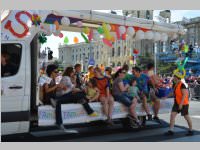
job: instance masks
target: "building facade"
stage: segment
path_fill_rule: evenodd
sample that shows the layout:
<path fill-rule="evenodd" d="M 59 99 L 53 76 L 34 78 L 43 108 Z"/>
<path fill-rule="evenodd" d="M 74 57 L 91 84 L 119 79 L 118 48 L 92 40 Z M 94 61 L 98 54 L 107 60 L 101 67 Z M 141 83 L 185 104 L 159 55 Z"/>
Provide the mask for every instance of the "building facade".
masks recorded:
<path fill-rule="evenodd" d="M 183 22 L 184 27 L 187 29 L 186 38 L 186 42 L 190 44 L 191 43 L 193 45 L 195 45 L 196 42 L 199 47 L 200 43 L 200 17 L 197 17 L 195 18 L 190 19 L 190 21 L 186 23 Z"/>
<path fill-rule="evenodd" d="M 193 46 L 196 45 L 200 46 L 200 17 L 195 17 L 197 18 L 187 19 L 188 20 L 184 19 L 182 21 L 178 21 L 174 23 L 179 24 L 183 26 L 184 26 L 184 27 L 186 30 L 186 34 L 181 36 L 179 36 L 179 40 L 185 39 L 184 40 L 185 42 L 189 44 L 192 44 Z"/>
<path fill-rule="evenodd" d="M 126 40 L 117 40 L 117 41 L 113 43 L 113 47 L 111 48 L 104 44 L 103 42 L 99 41 L 94 41 L 90 43 L 81 43 L 69 45 L 60 45 L 58 50 L 59 52 L 59 61 L 63 62 L 64 67 L 78 63 L 84 64 L 82 65 L 85 72 L 86 71 L 90 57 L 93 57 L 95 61 L 95 65 L 99 65 L 102 64 L 105 66 L 113 66 L 111 67 L 122 66 L 123 64 L 127 64 L 130 65 L 129 62 L 132 50 L 137 48 L 140 52 L 139 56 L 146 56 L 153 57 L 154 53 L 154 42 L 151 40 L 147 40 L 133 41 L 132 39 L 128 39 Z M 127 16 L 134 17 L 149 19 L 153 20 L 153 10 L 132 10 L 124 11 L 123 9 L 123 14 Z"/>
<path fill-rule="evenodd" d="M 134 17 L 147 19 L 152 20 L 153 20 L 153 10 L 123 10 L 123 15 L 126 16 Z"/>
<path fill-rule="evenodd" d="M 171 23 L 171 11 L 169 10 L 163 10 L 165 11 L 160 11 L 159 16 L 164 17 L 162 18 L 166 19 L 165 22 L 170 23 Z"/>
<path fill-rule="evenodd" d="M 88 68 L 90 58 L 93 58 L 95 61 L 95 65 L 101 66 L 99 65 L 103 64 L 105 66 L 111 66 L 113 67 L 120 66 L 126 63 L 127 64 L 129 63 L 130 53 L 132 46 L 131 42 L 128 40 L 124 41 L 120 40 L 117 41 L 113 43 L 113 48 L 111 48 L 104 44 L 103 42 L 99 41 L 94 41 L 90 43 L 81 43 L 69 45 L 59 45 L 58 52 L 59 50 L 59 61 L 61 61 L 62 62 L 64 67 L 68 66 L 72 66 L 78 63 L 82 64 L 83 70 L 87 72 L 87 66 Z"/>
<path fill-rule="evenodd" d="M 136 49 L 140 50 L 140 55 L 144 56 L 148 55 L 149 56 L 153 55 L 154 51 L 154 42 L 153 44 L 152 40 L 141 40 L 139 41 L 133 42 L 132 48 L 138 48 Z M 153 10 L 124 10 L 122 11 L 124 16 L 134 17 L 147 19 L 152 20 L 153 20 Z"/>

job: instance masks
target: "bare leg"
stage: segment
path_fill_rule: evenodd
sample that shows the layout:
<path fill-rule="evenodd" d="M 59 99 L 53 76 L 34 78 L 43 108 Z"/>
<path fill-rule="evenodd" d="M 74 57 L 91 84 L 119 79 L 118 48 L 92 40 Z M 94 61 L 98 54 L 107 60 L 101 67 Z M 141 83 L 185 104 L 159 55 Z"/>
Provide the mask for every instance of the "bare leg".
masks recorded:
<path fill-rule="evenodd" d="M 142 104 L 144 109 L 147 114 L 150 114 L 150 111 L 147 104 L 147 100 L 146 96 L 143 96 L 142 100 Z"/>
<path fill-rule="evenodd" d="M 114 105 L 114 98 L 111 96 L 109 96 L 108 103 L 108 108 L 109 106 L 108 111 L 108 119 L 111 119 L 112 118 L 112 114 Z"/>
<path fill-rule="evenodd" d="M 130 107 L 130 113 L 137 121 L 138 119 L 135 109 L 137 104 L 137 100 L 138 99 L 134 98 L 133 97 L 132 104 Z"/>
<path fill-rule="evenodd" d="M 154 100 L 154 113 L 155 117 L 157 117 L 159 112 L 160 106 L 160 101 L 158 100 Z"/>
<path fill-rule="evenodd" d="M 101 97 L 100 100 L 103 107 L 103 113 L 108 117 L 109 117 L 108 110 L 108 103 L 106 97 Z"/>
<path fill-rule="evenodd" d="M 192 129 L 192 122 L 189 115 L 185 115 L 184 117 L 188 124 L 190 132 Z"/>
<path fill-rule="evenodd" d="M 175 123 L 175 119 L 177 115 L 177 112 L 171 112 L 170 119 L 170 130 L 172 131 L 174 127 Z"/>

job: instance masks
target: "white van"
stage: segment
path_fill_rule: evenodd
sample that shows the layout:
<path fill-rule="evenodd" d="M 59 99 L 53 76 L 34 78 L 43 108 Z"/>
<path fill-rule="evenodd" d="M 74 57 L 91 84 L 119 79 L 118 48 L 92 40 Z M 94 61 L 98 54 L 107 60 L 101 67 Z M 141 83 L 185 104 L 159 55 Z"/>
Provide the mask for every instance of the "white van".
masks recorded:
<path fill-rule="evenodd" d="M 6 55 L 6 59 L 8 59 L 11 65 L 5 69 L 7 71 L 2 72 L 1 77 L 1 131 L 2 135 L 6 135 L 31 132 L 32 127 L 47 126 L 55 126 L 55 109 L 49 105 L 43 106 L 38 106 L 39 96 L 39 87 L 38 83 L 39 73 L 39 59 L 40 44 L 38 41 L 38 33 L 47 31 L 37 26 L 30 23 L 31 16 L 35 15 L 35 14 L 41 17 L 41 24 L 45 25 L 45 21 L 48 17 L 57 16 L 57 18 L 63 17 L 69 17 L 88 22 L 89 19 L 91 22 L 99 24 L 99 22 L 116 23 L 114 24 L 124 25 L 124 17 L 111 14 L 106 14 L 97 12 L 85 11 L 22 11 L 14 10 L 1 13 L 2 20 L 1 31 L 1 56 Z M 96 120 L 102 120 L 106 119 L 101 110 L 101 105 L 98 103 L 91 103 L 92 108 L 101 115 L 96 118 L 89 118 L 80 104 L 66 104 L 62 105 L 62 113 L 63 123 L 66 125 L 70 124 L 85 123 Z M 154 23 L 152 30 L 174 33 L 180 32 L 180 26 L 179 28 L 175 25 Z M 113 114 L 113 119 L 122 118 L 126 118 L 127 110 L 124 106 L 116 102 Z M 135 22 L 137 27 L 141 22 L 141 27 L 149 29 L 152 21 L 137 18 L 138 23 L 132 18 L 127 18 L 127 25 L 134 25 Z M 170 111 L 172 104 L 171 100 L 161 101 L 161 108 L 160 113 L 167 113 Z M 80 31 L 80 29 L 76 28 L 72 25 L 67 26 L 61 25 L 61 29 L 71 31 Z M 137 112 L 139 116 L 144 116 L 145 114 L 139 104 L 137 107 Z"/>

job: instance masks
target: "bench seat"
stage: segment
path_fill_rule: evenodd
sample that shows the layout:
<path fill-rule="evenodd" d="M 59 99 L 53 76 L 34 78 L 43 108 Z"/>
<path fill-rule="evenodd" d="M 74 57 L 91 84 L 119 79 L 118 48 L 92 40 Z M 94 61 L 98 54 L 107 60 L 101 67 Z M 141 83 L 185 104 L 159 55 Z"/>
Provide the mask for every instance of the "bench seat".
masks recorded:
<path fill-rule="evenodd" d="M 98 102 L 92 102 L 94 103 L 89 103 L 89 104 L 93 109 L 95 111 L 100 115 L 97 117 L 92 117 L 88 116 L 86 112 L 81 104 L 62 104 L 61 108 L 63 121 L 63 124 L 67 125 L 71 124 L 86 123 L 93 121 L 102 120 L 106 120 L 106 116 L 102 114 L 102 107 L 100 103 Z M 38 107 L 38 125 L 41 126 L 51 126 L 55 125 L 56 122 L 55 117 L 55 108 L 54 108 L 50 105 L 43 105 Z M 128 112 L 126 107 L 120 103 L 115 101 L 114 105 L 113 114 L 112 118 L 115 119 L 120 118 L 124 118 L 127 116 Z M 161 105 L 159 113 L 161 114 L 164 113 L 169 113 L 171 110 L 173 103 L 173 99 L 168 99 L 164 100 L 161 100 Z M 146 114 L 143 109 L 141 104 L 137 104 L 136 108 L 136 112 L 138 116 L 142 116 L 146 115 Z M 152 115 L 153 113 L 152 104 L 148 104 L 151 112 Z"/>

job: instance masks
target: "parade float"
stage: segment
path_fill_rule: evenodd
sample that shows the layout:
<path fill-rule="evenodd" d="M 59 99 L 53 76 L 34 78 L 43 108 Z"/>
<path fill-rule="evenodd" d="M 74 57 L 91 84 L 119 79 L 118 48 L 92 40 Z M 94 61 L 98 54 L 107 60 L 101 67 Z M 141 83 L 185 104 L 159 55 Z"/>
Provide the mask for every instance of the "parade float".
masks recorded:
<path fill-rule="evenodd" d="M 67 45 L 69 41 L 68 37 L 64 37 L 61 31 L 66 31 L 79 32 L 86 43 L 90 43 L 93 40 L 100 40 L 109 47 L 112 47 L 114 42 L 117 40 L 125 40 L 129 39 L 135 41 L 145 39 L 156 41 L 166 41 L 170 38 L 175 40 L 179 34 L 184 34 L 184 30 L 182 26 L 172 24 L 157 22 L 150 20 L 138 18 L 121 16 L 120 15 L 103 13 L 99 12 L 84 10 L 29 10 L 25 11 L 19 10 L 14 10 L 10 11 L 3 11 L 1 15 L 1 44 L 3 49 L 8 44 L 19 43 L 22 47 L 21 62 L 18 72 L 15 76 L 2 78 L 1 81 L 2 85 L 2 93 L 1 97 L 2 101 L 2 125 L 1 130 L 3 135 L 19 133 L 30 132 L 32 124 L 31 123 L 35 111 L 37 111 L 37 117 L 38 126 L 44 126 L 55 125 L 55 108 L 49 105 L 45 105 L 37 106 L 39 99 L 39 83 L 38 85 L 39 71 L 38 56 L 40 49 L 40 45 L 46 42 L 47 38 L 45 37 L 52 34 L 57 37 L 62 38 Z M 99 117 L 90 119 L 86 114 L 81 105 L 77 104 L 62 104 L 62 115 L 64 124 L 69 124 L 86 123 L 95 120 L 104 120 L 105 118 L 101 111 L 101 106 L 98 102 L 90 104 L 95 111 L 99 112 Z M 128 112 L 127 112 L 126 108 L 117 102 L 115 102 L 115 106 L 113 114 L 113 118 L 125 118 Z M 170 99 L 161 101 L 161 106 L 160 113 L 168 113 L 171 109 L 173 101 Z M 139 116 L 145 115 L 140 103 L 137 107 L 137 112 Z M 73 38 L 74 43 L 78 43 L 79 39 L 75 37 Z M 138 52 L 134 50 L 134 58 Z M 15 115 L 18 114 L 14 119 L 11 114 Z M 148 105 L 152 108 L 152 104 Z M 180 70 L 182 70 L 180 65 Z M 9 113 L 10 119 L 8 116 Z"/>

